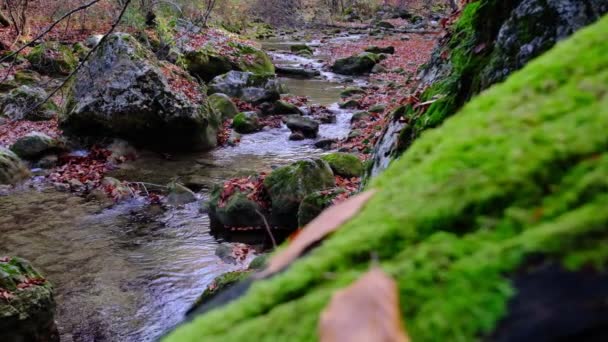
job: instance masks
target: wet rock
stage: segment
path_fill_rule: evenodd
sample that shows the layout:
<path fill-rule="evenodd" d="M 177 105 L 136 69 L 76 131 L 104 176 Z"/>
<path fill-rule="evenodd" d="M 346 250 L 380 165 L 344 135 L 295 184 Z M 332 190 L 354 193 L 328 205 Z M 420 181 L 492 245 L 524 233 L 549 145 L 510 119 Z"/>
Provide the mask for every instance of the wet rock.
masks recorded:
<path fill-rule="evenodd" d="M 230 98 L 230 97 L 225 94 L 220 93 L 216 93 L 209 96 L 208 100 L 210 105 L 212 109 L 216 111 L 216 113 L 220 114 L 223 120 L 231 119 L 235 117 L 239 112 L 239 111 L 236 105 Z"/>
<path fill-rule="evenodd" d="M 336 152 L 328 155 L 322 156 L 321 159 L 327 162 L 330 166 L 335 175 L 337 175 L 348 178 L 356 177 L 360 177 L 363 172 L 363 163 L 356 155 L 345 153 Z"/>
<path fill-rule="evenodd" d="M 221 196 L 223 188 L 218 186 L 213 189 L 209 203 L 209 215 L 211 222 L 212 230 L 222 230 L 226 228 L 239 227 L 264 227 L 264 219 L 260 215 L 267 215 L 267 211 L 257 202 L 248 197 L 253 191 L 250 189 L 244 189 L 238 188 L 227 198 L 222 201 Z"/>
<path fill-rule="evenodd" d="M 384 66 L 380 64 L 376 64 L 372 69 L 371 72 L 372 74 L 385 73 L 387 72 L 387 70 Z"/>
<path fill-rule="evenodd" d="M 394 54 L 395 52 L 395 47 L 391 46 L 385 47 L 373 46 L 371 46 L 367 48 L 364 51 L 376 54 Z"/>
<path fill-rule="evenodd" d="M 362 111 L 354 113 L 351 119 L 351 125 L 352 125 L 365 120 L 371 116 L 372 115 L 368 112 L 364 111 Z"/>
<path fill-rule="evenodd" d="M 337 115 L 334 113 L 329 111 L 325 111 L 321 113 L 316 115 L 315 118 L 318 121 L 323 124 L 333 124 L 337 122 Z"/>
<path fill-rule="evenodd" d="M 272 205 L 271 215 L 273 224 L 280 227 L 288 229 L 295 229 L 298 225 L 297 215 L 300 204 L 305 197 L 314 192 L 334 187 L 335 183 L 334 176 L 330 167 L 326 162 L 320 159 L 306 159 L 287 166 L 276 169 L 265 179 L 264 184 L 270 197 Z"/>
<path fill-rule="evenodd" d="M 182 55 L 179 61 L 191 74 L 202 79 L 207 82 L 212 80 L 216 77 L 224 74 L 230 71 L 235 71 L 250 72 L 256 74 L 274 74 L 275 70 L 270 57 L 263 51 L 248 45 L 234 42 L 232 46 L 235 51 L 233 55 L 228 55 L 222 52 L 218 51 L 212 46 L 208 45 L 196 50 L 192 50 L 185 46 L 182 47 Z"/>
<path fill-rule="evenodd" d="M 10 148 L 15 154 L 24 159 L 33 160 L 45 154 L 59 151 L 64 149 L 64 144 L 60 141 L 40 132 L 32 132 L 17 140 Z"/>
<path fill-rule="evenodd" d="M 303 67 L 281 66 L 276 66 L 276 73 L 280 75 L 287 76 L 307 78 L 313 78 L 321 75 L 320 71 Z"/>
<path fill-rule="evenodd" d="M 249 266 L 249 270 L 261 270 L 265 268 L 269 258 L 269 254 L 261 254 L 263 255 L 259 255 L 253 259 Z"/>
<path fill-rule="evenodd" d="M 292 115 L 287 118 L 285 122 L 288 128 L 293 132 L 299 132 L 303 134 L 305 138 L 316 138 L 319 130 L 319 123 L 316 121 L 310 118 L 296 115 Z"/>
<path fill-rule="evenodd" d="M 29 171 L 19 157 L 14 153 L 6 148 L 0 147 L 0 184 L 5 185 L 12 185 L 17 183 L 29 177 L 30 173 Z"/>
<path fill-rule="evenodd" d="M 333 72 L 340 74 L 349 75 L 359 75 L 371 72 L 373 68 L 379 61 L 379 56 L 375 54 L 366 52 L 361 54 L 345 58 L 339 59 L 335 61 L 331 68 Z"/>
<path fill-rule="evenodd" d="M 48 101 L 44 104 L 35 109 L 36 105 L 41 103 L 46 99 L 47 95 L 43 89 L 38 87 L 23 85 L 5 94 L 0 95 L 0 114 L 11 120 L 28 120 L 35 121 L 48 120 L 54 117 L 58 111 L 58 107 L 52 101 Z"/>
<path fill-rule="evenodd" d="M 280 83 L 276 77 L 272 75 L 256 75 L 252 73 L 246 72 L 231 71 L 223 75 L 216 77 L 209 85 L 211 93 L 223 93 L 231 97 L 238 98 L 247 102 L 254 103 L 272 102 L 280 99 L 281 89 Z"/>
<path fill-rule="evenodd" d="M 301 56 L 312 56 L 314 52 L 312 48 L 309 46 L 305 44 L 298 44 L 290 46 L 290 51 Z"/>
<path fill-rule="evenodd" d="M 207 90 L 194 79 L 181 69 L 158 60 L 153 53 L 142 46 L 130 35 L 123 33 L 115 33 L 108 38 L 92 57 L 85 70 L 78 72 L 72 87 L 66 113 L 61 117 L 60 124 L 68 134 L 82 136 L 108 136 L 121 137 L 133 142 L 160 149 L 206 150 L 217 146 L 217 134 L 222 119 L 209 107 L 205 94 Z M 187 84 L 186 88 L 175 84 L 175 80 L 180 84 Z"/>
<path fill-rule="evenodd" d="M 340 95 L 343 98 L 347 98 L 351 96 L 361 94 L 365 94 L 365 90 L 359 87 L 348 87 L 341 92 Z"/>
<path fill-rule="evenodd" d="M 301 110 L 295 105 L 285 101 L 281 100 L 274 102 L 273 109 L 273 114 L 278 115 L 285 115 L 294 114 L 301 115 L 303 114 Z"/>
<path fill-rule="evenodd" d="M 173 182 L 168 185 L 167 203 L 171 205 L 176 206 L 184 205 L 189 203 L 196 202 L 197 200 L 196 194 L 191 190 L 183 185 L 179 183 Z"/>
<path fill-rule="evenodd" d="M 301 141 L 306 139 L 306 138 L 302 132 L 296 131 L 292 133 L 291 133 L 289 137 L 289 140 L 292 141 Z"/>
<path fill-rule="evenodd" d="M 359 108 L 360 104 L 358 100 L 356 99 L 349 99 L 351 100 L 344 101 L 339 103 L 339 108 L 344 109 L 355 109 Z"/>
<path fill-rule="evenodd" d="M 304 227 L 312 221 L 326 209 L 332 205 L 335 198 L 339 195 L 345 193 L 345 190 L 338 188 L 334 188 L 332 189 L 315 192 L 305 197 L 301 203 L 298 212 L 298 223 L 299 227 Z"/>
<path fill-rule="evenodd" d="M 329 150 L 331 149 L 337 144 L 338 140 L 336 139 L 321 139 L 315 143 L 315 147 L 320 149 Z"/>
<path fill-rule="evenodd" d="M 52 75 L 67 76 L 75 69 L 78 63 L 77 57 L 73 54 L 72 50 L 69 46 L 63 45 L 57 42 L 49 42 L 47 43 L 43 43 L 33 48 L 29 54 L 26 57 L 36 71 L 46 75 Z"/>
<path fill-rule="evenodd" d="M 41 342 L 59 342 L 59 336 L 54 322 L 55 308 L 55 301 L 53 297 L 53 287 L 30 263 L 22 259 L 14 257 L 0 257 L 0 341 Z"/>
<path fill-rule="evenodd" d="M 234 129 L 237 133 L 246 134 L 253 133 L 260 130 L 261 126 L 258 116 L 256 112 L 244 112 L 238 114 L 234 117 L 232 125 Z"/>

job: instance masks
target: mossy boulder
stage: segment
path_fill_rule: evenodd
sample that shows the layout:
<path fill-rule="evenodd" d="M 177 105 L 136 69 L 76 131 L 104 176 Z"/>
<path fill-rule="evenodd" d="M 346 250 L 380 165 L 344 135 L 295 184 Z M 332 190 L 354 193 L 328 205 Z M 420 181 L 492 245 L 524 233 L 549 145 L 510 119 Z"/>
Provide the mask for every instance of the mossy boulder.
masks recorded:
<path fill-rule="evenodd" d="M 79 71 L 71 87 L 67 109 L 60 119 L 61 126 L 69 135 L 97 137 L 101 136 L 120 137 L 135 143 L 156 149 L 207 150 L 217 146 L 217 133 L 221 124 L 221 117 L 208 105 L 205 87 L 201 85 L 186 72 L 165 62 L 160 62 L 152 52 L 146 49 L 131 36 L 124 33 L 116 33 L 111 35 L 97 50 L 88 62 L 86 70 Z"/>
<path fill-rule="evenodd" d="M 219 114 L 220 114 L 223 120 L 231 119 L 235 117 L 239 112 L 238 108 L 231 98 L 225 94 L 220 93 L 216 93 L 209 96 L 208 100 L 211 107 L 213 109 Z"/>
<path fill-rule="evenodd" d="M 608 306 L 605 301 L 608 260 L 605 241 L 608 236 L 608 134 L 608 65 L 608 17 L 591 27 L 580 31 L 500 84 L 482 93 L 440 127 L 427 132 L 368 186 L 378 191 L 359 213 L 332 235 L 281 272 L 263 280 L 255 281 L 242 297 L 227 306 L 209 312 L 183 325 L 166 338 L 164 342 L 181 342 L 201 340 L 239 341 L 244 339 L 306 341 L 318 340 L 319 317 L 335 293 L 351 284 L 369 271 L 371 255 L 375 255 L 378 267 L 395 279 L 400 298 L 399 309 L 411 341 L 537 340 L 550 336 L 551 340 L 576 340 L 605 335 L 604 323 Z M 542 318 L 532 313 L 542 310 Z"/>
<path fill-rule="evenodd" d="M 340 95 L 343 98 L 347 98 L 354 95 L 360 95 L 365 94 L 365 90 L 359 87 L 348 87 L 341 92 Z"/>
<path fill-rule="evenodd" d="M 20 258 L 12 257 L 0 257 L 0 341 L 20 341 L 35 342 L 39 341 L 52 342 L 59 342 L 59 336 L 54 322 L 55 304 L 52 285 L 28 262 Z"/>
<path fill-rule="evenodd" d="M 351 118 L 351 125 L 353 125 L 365 120 L 371 117 L 371 115 L 369 112 L 365 111 L 360 111 L 355 113 L 354 113 L 352 117 Z"/>
<path fill-rule="evenodd" d="M 280 95 L 282 91 L 280 82 L 275 76 L 266 74 L 260 75 L 248 72 L 231 71 L 223 75 L 214 78 L 209 85 L 209 91 L 211 94 L 216 93 L 222 93 L 234 98 L 238 98 L 244 101 L 257 104 L 265 102 L 272 102 L 280 99 Z"/>
<path fill-rule="evenodd" d="M 234 42 L 229 42 L 230 49 L 219 50 L 212 46 L 207 45 L 195 50 L 186 49 L 179 58 L 178 63 L 184 66 L 191 74 L 208 82 L 218 76 L 233 70 L 235 71 L 250 72 L 256 74 L 274 74 L 275 70 L 271 58 L 263 51 L 250 45 Z"/>
<path fill-rule="evenodd" d="M 312 48 L 309 46 L 305 44 L 296 44 L 290 46 L 290 51 L 293 53 L 303 56 L 312 56 L 314 52 Z"/>
<path fill-rule="evenodd" d="M 27 85 L 23 85 L 4 94 L 0 94 L 0 115 L 10 120 L 24 120 L 38 121 L 49 120 L 56 116 L 59 110 L 57 106 L 50 100 L 42 104 L 48 94 L 41 88 Z M 38 103 L 43 105 L 37 107 Z"/>
<path fill-rule="evenodd" d="M 353 56 L 339 59 L 335 61 L 331 68 L 332 71 L 339 74 L 350 75 L 361 75 L 366 73 L 370 73 L 373 68 L 380 60 L 378 55 L 372 53 L 366 52 L 358 55 Z"/>
<path fill-rule="evenodd" d="M 285 101 L 281 100 L 274 102 L 272 110 L 273 114 L 278 115 L 289 115 L 293 114 L 302 115 L 302 110 L 295 105 Z"/>
<path fill-rule="evenodd" d="M 320 123 L 311 118 L 299 115 L 291 115 L 285 119 L 285 123 L 290 130 L 294 133 L 301 133 L 304 138 L 308 138 L 312 139 L 317 137 L 319 130 Z"/>
<path fill-rule="evenodd" d="M 356 177 L 360 177 L 363 172 L 363 164 L 361 160 L 355 155 L 347 153 L 337 152 L 320 157 L 329 164 L 335 175 L 337 175 L 349 178 Z"/>
<path fill-rule="evenodd" d="M 18 139 L 10 148 L 15 154 L 24 159 L 33 160 L 47 154 L 60 151 L 65 148 L 63 142 L 57 139 L 52 138 L 43 133 L 37 132 L 32 132 Z"/>
<path fill-rule="evenodd" d="M 344 189 L 338 188 L 331 189 L 315 192 L 305 197 L 301 203 L 298 212 L 298 223 L 299 227 L 304 227 L 312 221 L 326 209 L 332 205 L 334 200 L 340 195 L 346 192 Z"/>
<path fill-rule="evenodd" d="M 341 102 L 338 104 L 340 109 L 358 109 L 360 106 L 360 101 L 357 99 L 353 98 Z"/>
<path fill-rule="evenodd" d="M 394 54 L 395 52 L 395 47 L 393 46 L 382 47 L 378 46 L 370 46 L 366 48 L 365 51 L 368 52 L 376 54 Z"/>
<path fill-rule="evenodd" d="M 286 229 L 294 229 L 298 227 L 298 209 L 303 199 L 308 195 L 314 192 L 335 187 L 335 181 L 334 176 L 330 167 L 326 162 L 320 159 L 305 159 L 290 165 L 279 168 L 273 171 L 264 181 L 264 185 L 270 197 L 272 205 L 271 214 L 274 225 Z"/>
<path fill-rule="evenodd" d="M 27 59 L 35 70 L 43 74 L 53 76 L 57 75 L 62 76 L 67 76 L 75 69 L 78 64 L 78 59 L 74 54 L 71 47 L 67 45 L 63 45 L 57 42 L 50 42 L 46 43 L 43 43 L 33 48 L 30 53 L 26 57 Z"/>
<path fill-rule="evenodd" d="M 249 198 L 252 191 L 243 189 L 235 189 L 233 193 L 222 202 L 220 197 L 224 187 L 216 186 L 212 192 L 209 204 L 209 214 L 211 221 L 211 226 L 213 230 L 223 230 L 227 228 L 252 227 L 264 227 L 264 219 L 260 215 L 267 215 L 267 210 L 259 203 Z"/>
<path fill-rule="evenodd" d="M 261 270 L 265 268 L 267 264 L 269 258 L 269 254 L 261 254 L 263 255 L 259 255 L 252 260 L 249 266 L 250 271 L 251 270 Z"/>
<path fill-rule="evenodd" d="M 19 157 L 15 153 L 8 149 L 0 147 L 0 184 L 5 185 L 12 185 L 17 183 L 29 177 L 30 176 L 30 172 Z"/>
<path fill-rule="evenodd" d="M 233 120 L 232 126 L 237 133 L 244 134 L 248 134 L 253 133 L 260 130 L 261 126 L 259 118 L 256 112 L 243 112 L 236 115 Z"/>

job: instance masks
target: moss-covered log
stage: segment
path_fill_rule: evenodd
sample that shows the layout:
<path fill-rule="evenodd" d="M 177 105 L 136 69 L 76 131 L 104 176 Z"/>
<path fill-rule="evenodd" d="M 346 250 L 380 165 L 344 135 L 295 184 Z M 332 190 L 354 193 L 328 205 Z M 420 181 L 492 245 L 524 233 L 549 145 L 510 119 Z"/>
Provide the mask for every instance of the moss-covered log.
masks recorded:
<path fill-rule="evenodd" d="M 316 340 L 319 315 L 335 291 L 348 285 L 369 269 L 371 254 L 378 255 L 380 266 L 398 281 L 402 310 L 407 331 L 413 341 L 472 341 L 491 336 L 501 321 L 509 317 L 509 302 L 518 291 L 511 279 L 534 272 L 527 267 L 533 260 L 555 264 L 567 274 L 585 268 L 587 273 L 600 279 L 607 265 L 608 213 L 608 112 L 608 17 L 591 27 L 583 30 L 512 76 L 506 82 L 487 91 L 467 105 L 440 128 L 428 132 L 371 184 L 378 192 L 363 210 L 340 230 L 285 271 L 266 280 L 256 281 L 242 298 L 220 309 L 212 311 L 177 329 L 166 341 L 171 342 L 200 341 L 307 341 Z M 606 311 L 605 301 L 596 308 Z"/>

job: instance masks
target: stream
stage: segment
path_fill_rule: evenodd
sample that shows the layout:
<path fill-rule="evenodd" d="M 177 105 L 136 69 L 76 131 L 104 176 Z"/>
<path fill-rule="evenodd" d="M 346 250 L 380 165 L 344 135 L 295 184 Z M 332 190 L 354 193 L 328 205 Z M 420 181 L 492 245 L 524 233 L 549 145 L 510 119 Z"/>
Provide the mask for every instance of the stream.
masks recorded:
<path fill-rule="evenodd" d="M 122 180 L 166 184 L 175 179 L 187 184 L 197 184 L 199 202 L 166 210 L 137 199 L 108 207 L 96 201 L 90 201 L 72 194 L 60 192 L 39 181 L 33 180 L 19 188 L 0 195 L 0 255 L 16 255 L 29 259 L 55 286 L 56 318 L 62 341 L 153 341 L 180 321 L 190 306 L 217 275 L 247 266 L 226 264 L 214 254 L 219 243 L 209 233 L 209 219 L 200 209 L 212 186 L 234 177 L 265 171 L 293 161 L 324 153 L 314 147 L 314 140 L 288 141 L 290 131 L 284 126 L 278 129 L 267 129 L 253 135 L 244 135 L 240 144 L 234 147 L 224 147 L 205 153 L 167 156 L 139 150 L 138 159 L 124 164 L 108 175 Z M 311 104 L 326 105 L 337 112 L 337 123 L 321 125 L 319 138 L 340 138 L 348 135 L 351 112 L 339 110 L 336 104 L 343 84 L 338 76 L 324 72 L 321 80 L 283 79 L 293 95 L 309 97 Z M 317 60 L 294 56 L 287 53 L 273 52 L 277 64 L 306 64 L 319 69 L 322 64 Z M 280 50 L 291 43 L 274 41 L 264 43 L 265 47 Z"/>

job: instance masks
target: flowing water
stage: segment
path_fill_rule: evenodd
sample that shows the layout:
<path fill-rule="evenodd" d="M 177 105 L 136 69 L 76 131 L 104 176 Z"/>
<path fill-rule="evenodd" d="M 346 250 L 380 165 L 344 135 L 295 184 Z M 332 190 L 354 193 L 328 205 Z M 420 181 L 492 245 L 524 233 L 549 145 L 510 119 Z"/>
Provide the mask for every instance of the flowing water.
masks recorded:
<path fill-rule="evenodd" d="M 311 140 L 296 142 L 288 141 L 290 131 L 285 127 L 244 136 L 239 146 L 222 148 L 206 153 L 170 156 L 141 151 L 137 160 L 124 164 L 110 175 L 122 180 L 164 184 L 176 179 L 199 188 L 200 202 L 169 209 L 148 205 L 137 199 L 110 207 L 71 194 L 59 192 L 34 181 L 18 189 L 0 195 L 0 255 L 16 255 L 28 259 L 45 274 L 56 287 L 57 321 L 62 341 L 152 341 L 183 319 L 184 313 L 210 282 L 219 274 L 247 266 L 226 264 L 214 255 L 219 242 L 210 236 L 208 217 L 199 210 L 211 186 L 233 177 L 271 169 L 302 158 L 322 154 L 320 150 L 315 149 Z M 308 96 L 312 103 L 329 105 L 337 101 L 340 90 L 339 78 L 325 73 L 325 80 L 284 80 L 294 95 Z M 332 107 L 338 112 L 338 123 L 321 126 L 320 137 L 338 138 L 347 135 L 351 113 Z M 292 64 L 302 63 L 321 67 L 319 62 L 276 53 L 280 63 Z"/>

